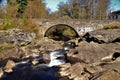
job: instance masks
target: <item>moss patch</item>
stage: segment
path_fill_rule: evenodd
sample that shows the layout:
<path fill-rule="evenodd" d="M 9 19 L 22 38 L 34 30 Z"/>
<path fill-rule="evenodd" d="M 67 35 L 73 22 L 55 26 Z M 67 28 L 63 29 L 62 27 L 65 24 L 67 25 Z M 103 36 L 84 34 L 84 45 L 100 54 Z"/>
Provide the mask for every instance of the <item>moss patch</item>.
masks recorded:
<path fill-rule="evenodd" d="M 0 52 L 1 54 L 3 50 L 4 52 L 4 50 L 13 48 L 13 45 L 9 43 L 4 43 L 0 45 Z"/>
<path fill-rule="evenodd" d="M 120 29 L 120 23 L 113 23 L 111 24 L 106 25 L 104 28 L 101 28 L 105 30 L 110 29 Z"/>

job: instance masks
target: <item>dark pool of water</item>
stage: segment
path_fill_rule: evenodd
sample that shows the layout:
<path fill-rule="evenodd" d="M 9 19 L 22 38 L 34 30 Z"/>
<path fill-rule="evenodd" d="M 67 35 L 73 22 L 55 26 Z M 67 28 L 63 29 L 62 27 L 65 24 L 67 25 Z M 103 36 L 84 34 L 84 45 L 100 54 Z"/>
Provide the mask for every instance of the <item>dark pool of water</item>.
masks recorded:
<path fill-rule="evenodd" d="M 7 74 L 6 73 L 2 79 L 0 79 L 1 80 L 59 80 L 59 76 L 58 78 L 57 71 L 58 73 L 59 69 L 58 67 L 53 67 L 41 66 L 41 64 L 36 66 L 32 66 L 31 64 L 19 64 L 19 66 L 18 64 L 16 68 L 13 69 L 15 70 L 11 73 Z"/>

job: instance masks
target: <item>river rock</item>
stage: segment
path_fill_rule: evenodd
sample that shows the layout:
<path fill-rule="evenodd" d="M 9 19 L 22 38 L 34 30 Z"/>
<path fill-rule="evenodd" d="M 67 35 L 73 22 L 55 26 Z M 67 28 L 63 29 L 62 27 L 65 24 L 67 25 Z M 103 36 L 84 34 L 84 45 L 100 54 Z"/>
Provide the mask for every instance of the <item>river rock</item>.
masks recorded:
<path fill-rule="evenodd" d="M 33 60 L 32 63 L 34 65 L 36 65 L 40 62 L 37 60 Z"/>
<path fill-rule="evenodd" d="M 113 62 L 103 63 L 99 65 L 100 68 L 100 65 L 102 69 L 100 70 L 102 71 L 97 71 L 96 74 L 91 77 L 90 80 L 119 80 L 120 78 L 120 62 L 114 61 Z M 97 67 L 96 65 L 95 67 Z M 99 67 L 98 69 L 100 69 Z"/>
<path fill-rule="evenodd" d="M 13 45 L 10 47 L 11 46 L 7 47 L 4 46 L 4 49 L 0 50 L 2 52 L 0 56 L 0 60 L 1 58 L 0 62 L 0 66 L 4 66 L 10 58 L 10 60 L 14 60 L 16 62 L 20 61 L 23 56 L 25 56 L 25 52 L 20 48 L 17 46 L 13 46 Z M 7 42 L 7 44 L 8 44 L 8 43 Z"/>
<path fill-rule="evenodd" d="M 44 53 L 42 56 L 43 60 L 46 64 L 49 64 L 50 62 L 50 55 L 48 53 Z"/>
<path fill-rule="evenodd" d="M 28 48 L 28 44 L 32 42 L 36 36 L 35 35 L 34 33 L 30 33 L 22 30 L 20 29 L 10 29 L 8 30 L 0 30 L 0 53 L 1 53 L 0 57 L 1 61 L 0 59 L 0 65 L 1 65 L 3 66 L 6 61 L 7 60 L 13 58 L 11 59 L 16 59 L 15 61 L 17 61 L 17 59 L 19 60 L 23 57 L 29 54 L 27 53 L 30 53 L 30 49 L 25 49 L 27 48 L 23 49 L 23 46 L 26 47 L 26 44 Z M 32 51 L 31 53 L 33 53 Z"/>
<path fill-rule="evenodd" d="M 104 73 L 103 75 L 95 79 L 96 80 L 120 80 L 120 74 L 117 70 L 113 69 L 111 69 L 105 72 Z"/>
<path fill-rule="evenodd" d="M 114 61 L 119 62 L 120 62 L 120 57 L 117 57 L 119 58 L 115 58 L 117 59 Z"/>
<path fill-rule="evenodd" d="M 79 63 L 77 63 L 72 66 L 70 68 L 70 65 L 68 69 L 68 66 L 66 69 L 62 69 L 60 72 L 60 75 L 63 76 L 68 76 L 70 78 L 68 79 L 73 79 L 73 78 L 81 76 L 82 72 L 84 71 L 83 67 L 84 66 Z"/>
<path fill-rule="evenodd" d="M 71 64 L 70 63 L 66 63 L 66 64 L 59 65 L 60 69 L 61 70 L 65 70 L 71 67 Z"/>
<path fill-rule="evenodd" d="M 4 73 L 3 69 L 0 68 L 0 77 L 1 79 Z"/>
<path fill-rule="evenodd" d="M 6 64 L 4 71 L 8 73 L 14 72 L 13 71 L 13 69 L 16 65 L 14 61 L 10 60 L 8 60 L 8 62 Z"/>
<path fill-rule="evenodd" d="M 20 29 L 11 29 L 7 30 L 1 30 L 0 33 L 0 44 L 1 44 L 5 42 L 10 43 L 21 46 L 21 45 L 25 45 L 30 43 L 35 37 L 35 34 L 33 33 L 26 32 Z"/>
<path fill-rule="evenodd" d="M 114 44 L 116 43 L 112 44 L 114 43 L 108 44 L 100 44 L 92 42 L 89 43 L 85 41 L 80 42 L 78 45 L 79 46 L 74 49 L 78 52 L 77 53 L 75 52 L 72 53 L 72 54 L 68 52 L 68 55 L 72 55 L 70 56 L 73 57 L 79 60 L 80 61 L 82 61 L 86 63 L 92 63 L 101 61 L 104 57 L 111 55 L 113 55 L 115 52 L 120 51 L 120 44 L 118 43 Z"/>
<path fill-rule="evenodd" d="M 53 51 L 58 49 L 62 49 L 62 45 L 61 45 L 57 43 L 49 44 L 46 43 L 41 46 L 40 50 L 45 51 Z"/>
<path fill-rule="evenodd" d="M 98 30 L 86 33 L 83 38 L 84 38 L 88 40 L 92 40 L 90 41 L 94 40 L 92 41 L 103 42 L 107 43 L 116 42 L 120 42 L 120 29 L 109 29 L 107 30 Z M 98 40 L 97 41 L 97 39 L 98 39 Z"/>

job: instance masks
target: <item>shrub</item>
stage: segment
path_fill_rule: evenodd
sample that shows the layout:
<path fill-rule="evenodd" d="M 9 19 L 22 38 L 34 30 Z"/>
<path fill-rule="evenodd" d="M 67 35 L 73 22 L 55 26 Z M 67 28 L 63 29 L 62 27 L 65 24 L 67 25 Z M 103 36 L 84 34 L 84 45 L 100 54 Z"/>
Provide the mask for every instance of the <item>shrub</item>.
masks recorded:
<path fill-rule="evenodd" d="M 29 19 L 25 20 L 27 19 L 23 20 L 23 26 L 22 24 L 19 28 L 29 32 L 33 32 L 37 34 L 38 34 L 39 30 L 37 26 L 31 19 Z"/>
<path fill-rule="evenodd" d="M 38 34 L 39 30 L 38 32 L 38 28 L 36 24 L 30 19 L 6 19 L 8 20 L 4 20 L 2 25 L 0 25 L 0 30 L 6 30 L 14 28 L 19 28 L 29 32 L 33 32 L 37 34 Z"/>
<path fill-rule="evenodd" d="M 120 29 L 120 23 L 114 23 L 106 25 L 103 29 L 107 30 L 108 29 Z"/>
<path fill-rule="evenodd" d="M 9 49 L 13 47 L 13 45 L 9 43 L 4 43 L 0 45 L 0 52 L 2 52 L 4 50 Z"/>

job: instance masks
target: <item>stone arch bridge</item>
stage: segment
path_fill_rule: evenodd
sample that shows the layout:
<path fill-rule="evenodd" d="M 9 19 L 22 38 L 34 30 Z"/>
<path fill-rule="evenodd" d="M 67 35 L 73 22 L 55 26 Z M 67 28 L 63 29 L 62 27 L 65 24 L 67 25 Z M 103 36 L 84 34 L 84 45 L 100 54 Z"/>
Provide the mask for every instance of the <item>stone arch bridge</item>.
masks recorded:
<path fill-rule="evenodd" d="M 53 25 L 63 24 L 67 25 L 73 28 L 78 34 L 79 35 L 81 35 L 87 32 L 99 29 L 103 28 L 104 26 L 110 24 L 110 23 L 114 23 L 114 21 L 102 20 L 80 20 L 68 19 L 70 20 L 67 19 L 53 20 L 46 19 L 42 20 L 38 20 L 36 19 L 34 20 L 39 27 L 39 33 L 43 36 L 45 36 L 46 31 L 51 27 L 55 26 Z"/>

